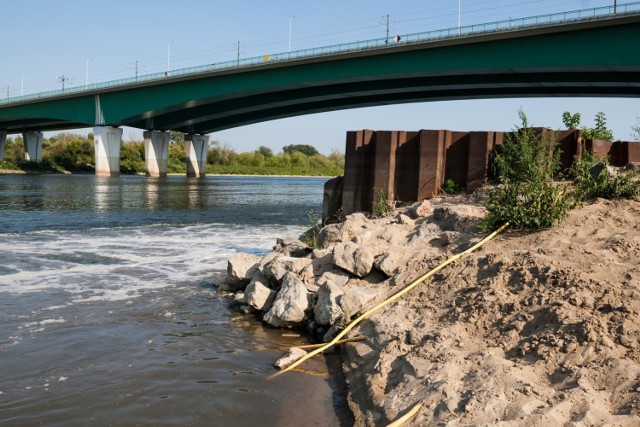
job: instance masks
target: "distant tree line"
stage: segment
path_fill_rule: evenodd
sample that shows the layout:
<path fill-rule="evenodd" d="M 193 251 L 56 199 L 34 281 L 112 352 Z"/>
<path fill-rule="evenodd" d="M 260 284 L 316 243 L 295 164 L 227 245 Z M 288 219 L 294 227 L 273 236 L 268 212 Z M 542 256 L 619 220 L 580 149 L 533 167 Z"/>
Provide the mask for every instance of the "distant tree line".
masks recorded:
<path fill-rule="evenodd" d="M 272 149 L 263 145 L 253 152 L 238 152 L 226 145 L 221 145 L 216 141 L 212 141 L 208 147 L 207 158 L 207 174 L 286 175 L 333 176 L 344 174 L 344 155 L 337 150 L 333 150 L 328 156 L 321 155 L 312 145 L 288 145 L 283 147 L 282 153 L 274 154 Z M 5 160 L 0 162 L 0 169 L 32 170 L 68 172 L 93 172 L 95 163 L 93 134 L 85 136 L 68 133 L 61 133 L 43 140 L 42 149 L 42 163 L 24 162 L 24 144 L 21 136 L 7 138 Z M 145 173 L 145 152 L 144 141 L 121 142 L 120 157 L 121 173 Z M 168 156 L 168 173 L 186 173 L 186 155 L 184 147 L 184 134 L 177 132 L 171 132 Z"/>

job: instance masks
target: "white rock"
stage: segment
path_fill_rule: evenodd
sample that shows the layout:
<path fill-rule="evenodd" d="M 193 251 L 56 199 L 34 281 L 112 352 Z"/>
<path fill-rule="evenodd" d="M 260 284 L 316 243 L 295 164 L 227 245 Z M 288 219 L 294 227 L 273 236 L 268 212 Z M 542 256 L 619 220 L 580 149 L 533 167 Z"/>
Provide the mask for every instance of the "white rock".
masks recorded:
<path fill-rule="evenodd" d="M 265 284 L 258 281 L 252 281 L 245 290 L 245 297 L 246 303 L 258 310 L 264 311 L 268 311 L 271 307 L 277 293 L 273 290 L 268 288 Z"/>
<path fill-rule="evenodd" d="M 290 272 L 284 274 L 281 288 L 277 294 L 274 302 L 270 310 L 264 315 L 263 320 L 267 323 L 276 327 L 293 325 L 302 322 L 305 317 L 305 312 L 310 309 L 310 302 L 309 294 L 305 286 L 300 279 Z"/>
<path fill-rule="evenodd" d="M 355 243 L 350 242 L 335 245 L 333 255 L 333 261 L 335 265 L 359 277 L 364 277 L 370 272 L 373 266 L 374 256 L 366 248 L 362 247 Z"/>
<path fill-rule="evenodd" d="M 330 281 L 328 281 L 319 287 L 317 295 L 318 298 L 314 308 L 314 318 L 318 325 L 332 325 L 343 316 L 343 312 L 338 303 L 338 297 L 344 294 L 344 293 L 340 286 Z"/>
<path fill-rule="evenodd" d="M 243 253 L 237 253 L 232 255 L 228 261 L 226 283 L 236 290 L 243 290 L 250 281 L 254 273 L 258 270 L 258 266 L 261 258 L 255 255 Z"/>
<path fill-rule="evenodd" d="M 277 360 L 274 364 L 275 367 L 279 369 L 284 369 L 291 365 L 306 355 L 308 353 L 304 350 L 296 347 L 294 347 L 289 350 L 288 354 Z"/>
<path fill-rule="evenodd" d="M 265 266 L 264 271 L 265 276 L 271 280 L 280 283 L 286 272 L 291 272 L 297 274 L 301 273 L 303 269 L 312 263 L 312 260 L 308 258 L 298 258 L 286 256 L 278 256 Z"/>

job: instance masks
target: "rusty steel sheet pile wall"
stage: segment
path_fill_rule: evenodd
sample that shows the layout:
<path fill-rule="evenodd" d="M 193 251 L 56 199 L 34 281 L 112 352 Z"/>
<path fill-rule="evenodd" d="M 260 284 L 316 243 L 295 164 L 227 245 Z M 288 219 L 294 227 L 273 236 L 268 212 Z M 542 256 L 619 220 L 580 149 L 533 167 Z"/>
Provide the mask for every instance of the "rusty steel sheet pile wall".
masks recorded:
<path fill-rule="evenodd" d="M 409 203 L 433 197 L 439 194 L 447 180 L 451 180 L 468 193 L 472 193 L 486 183 L 490 176 L 492 154 L 509 136 L 509 132 L 493 131 L 477 131 L 465 132 L 445 130 L 385 131 L 360 130 L 347 132 L 345 156 L 345 176 L 329 180 L 325 185 L 323 205 L 323 221 L 359 211 L 371 212 L 376 198 L 383 194 L 389 202 Z M 566 130 L 556 131 L 546 128 L 533 128 L 536 132 L 546 136 L 551 131 L 561 151 L 560 160 L 562 173 L 566 176 L 573 163 L 582 156 L 583 149 L 593 152 L 597 156 L 607 156 L 613 166 L 624 166 L 631 162 L 640 162 L 640 142 L 613 142 L 594 140 L 583 140 L 581 130 Z"/>

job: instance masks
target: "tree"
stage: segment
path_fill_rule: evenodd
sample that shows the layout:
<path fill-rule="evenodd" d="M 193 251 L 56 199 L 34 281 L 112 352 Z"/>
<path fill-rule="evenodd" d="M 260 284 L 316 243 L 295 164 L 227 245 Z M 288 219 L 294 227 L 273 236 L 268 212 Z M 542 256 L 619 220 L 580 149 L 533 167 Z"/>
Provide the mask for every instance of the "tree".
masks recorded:
<path fill-rule="evenodd" d="M 640 116 L 637 115 L 636 118 L 636 125 L 635 125 L 631 127 L 632 131 L 632 137 L 636 140 L 640 140 Z"/>
<path fill-rule="evenodd" d="M 272 157 L 273 155 L 273 150 L 268 147 L 264 146 L 260 146 L 256 152 L 257 153 L 261 154 L 266 158 Z"/>
<path fill-rule="evenodd" d="M 570 112 L 566 111 L 562 113 L 562 120 L 564 124 L 569 130 L 573 130 L 577 129 L 580 124 L 581 117 L 579 112 L 572 115 L 571 114 Z"/>
<path fill-rule="evenodd" d="M 585 139 L 589 139 L 609 141 L 613 141 L 613 135 L 611 130 L 606 127 L 606 118 L 604 112 L 598 112 L 595 117 L 595 128 L 589 128 L 583 127 L 583 136 Z"/>
<path fill-rule="evenodd" d="M 314 147 L 310 145 L 299 144 L 295 145 L 291 144 L 293 145 L 288 145 L 283 147 L 283 152 L 286 154 L 291 154 L 294 152 L 299 152 L 307 156 L 311 156 L 319 154 L 318 150 Z"/>
<path fill-rule="evenodd" d="M 171 131 L 169 132 L 170 136 L 170 142 L 174 143 L 181 144 L 185 141 L 185 135 L 183 132 L 175 131 Z"/>

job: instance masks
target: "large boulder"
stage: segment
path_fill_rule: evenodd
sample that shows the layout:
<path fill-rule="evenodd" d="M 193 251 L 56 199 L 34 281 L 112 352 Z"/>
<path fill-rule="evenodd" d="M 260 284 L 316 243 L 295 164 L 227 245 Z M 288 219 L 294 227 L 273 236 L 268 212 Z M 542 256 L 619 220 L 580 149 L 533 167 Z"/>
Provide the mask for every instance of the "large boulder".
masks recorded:
<path fill-rule="evenodd" d="M 226 283 L 229 289 L 236 290 L 242 290 L 248 285 L 252 277 L 258 269 L 260 257 L 251 254 L 241 253 L 233 254 L 228 261 Z"/>
<path fill-rule="evenodd" d="M 310 309 L 311 299 L 305 286 L 299 278 L 291 272 L 286 272 L 283 277 L 282 285 L 270 310 L 264 315 L 263 320 L 267 323 L 274 327 L 289 326 L 293 326 L 302 322 L 305 318 L 305 312 Z"/>
<path fill-rule="evenodd" d="M 406 251 L 401 248 L 394 248 L 381 256 L 376 259 L 374 263 L 375 268 L 385 274 L 386 276 L 391 277 L 397 272 L 398 268 L 404 265 Z"/>
<path fill-rule="evenodd" d="M 427 200 L 423 200 L 415 203 L 404 212 L 409 218 L 416 219 L 420 218 L 425 217 L 432 214 L 434 209 L 431 203 Z"/>
<path fill-rule="evenodd" d="M 346 318 L 349 319 L 360 313 L 365 306 L 378 295 L 378 292 L 374 289 L 370 287 L 362 285 L 348 285 L 344 289 L 344 294 L 340 297 L 339 302 L 341 308 L 344 313 Z"/>
<path fill-rule="evenodd" d="M 281 255 L 272 259 L 273 260 L 264 267 L 264 273 L 266 277 L 274 283 L 280 283 L 287 272 L 291 272 L 299 275 L 305 268 L 312 263 L 312 260 L 308 258 L 298 258 Z"/>
<path fill-rule="evenodd" d="M 251 282 L 245 289 L 244 297 L 246 301 L 246 303 L 258 310 L 263 311 L 268 311 L 271 307 L 275 298 L 276 294 L 274 290 L 269 288 L 262 282 L 256 280 Z"/>
<path fill-rule="evenodd" d="M 333 261 L 335 265 L 359 277 L 364 277 L 371 271 L 374 260 L 374 256 L 368 249 L 353 242 L 347 242 L 335 245 L 333 252 Z"/>
<path fill-rule="evenodd" d="M 329 280 L 320 286 L 317 295 L 317 301 L 314 308 L 314 318 L 318 325 L 334 325 L 339 319 L 343 317 L 343 312 L 338 302 L 338 298 L 344 293 L 341 287 Z"/>

